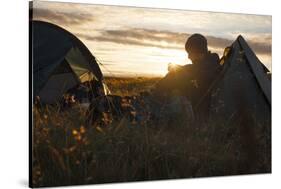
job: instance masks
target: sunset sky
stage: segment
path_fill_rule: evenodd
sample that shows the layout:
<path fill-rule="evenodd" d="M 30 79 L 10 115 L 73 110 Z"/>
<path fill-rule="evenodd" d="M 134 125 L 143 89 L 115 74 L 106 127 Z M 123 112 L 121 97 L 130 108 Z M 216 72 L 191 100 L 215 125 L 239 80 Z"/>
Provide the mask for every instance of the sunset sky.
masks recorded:
<path fill-rule="evenodd" d="M 271 16 L 265 16 L 237 14 L 174 10 L 111 6 L 81 4 L 34 1 L 34 20 L 44 20 L 58 25 L 66 29 L 76 35 L 89 49 L 93 54 L 104 66 L 101 66 L 102 71 L 105 75 L 118 76 L 164 76 L 167 72 L 167 63 L 186 64 L 190 62 L 184 49 L 184 45 L 188 36 L 193 33 L 201 33 L 207 37 L 210 50 L 217 53 L 221 56 L 225 47 L 229 46 L 236 38 L 240 34 L 244 37 L 262 62 L 271 70 L 271 59 L 272 23 Z"/>

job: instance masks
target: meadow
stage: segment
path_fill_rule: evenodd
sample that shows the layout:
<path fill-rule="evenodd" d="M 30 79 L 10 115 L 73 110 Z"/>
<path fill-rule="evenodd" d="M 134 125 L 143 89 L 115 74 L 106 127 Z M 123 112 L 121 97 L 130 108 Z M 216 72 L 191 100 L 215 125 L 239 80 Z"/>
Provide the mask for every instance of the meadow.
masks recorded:
<path fill-rule="evenodd" d="M 142 92 L 148 91 L 153 88 L 154 84 L 155 84 L 162 78 L 158 77 L 147 78 L 145 77 L 127 78 L 109 77 L 105 77 L 105 82 L 110 90 L 112 94 L 122 96 L 130 96 L 137 95 Z"/>
<path fill-rule="evenodd" d="M 249 135 L 244 132 L 245 128 L 241 122 L 227 122 L 216 120 L 211 121 L 207 124 L 187 120 L 184 113 L 174 115 L 172 120 L 165 119 L 154 121 L 133 122 L 126 116 L 112 120 L 103 127 L 96 125 L 86 125 L 87 109 L 78 104 L 62 112 L 58 106 L 33 107 L 33 133 L 32 182 L 34 187 L 45 186 L 88 184 L 166 179 L 190 178 L 199 177 L 259 173 L 271 173 L 271 135 L 270 124 L 254 126 Z M 157 82 L 160 78 L 104 78 L 113 95 L 132 96 L 148 90 Z"/>

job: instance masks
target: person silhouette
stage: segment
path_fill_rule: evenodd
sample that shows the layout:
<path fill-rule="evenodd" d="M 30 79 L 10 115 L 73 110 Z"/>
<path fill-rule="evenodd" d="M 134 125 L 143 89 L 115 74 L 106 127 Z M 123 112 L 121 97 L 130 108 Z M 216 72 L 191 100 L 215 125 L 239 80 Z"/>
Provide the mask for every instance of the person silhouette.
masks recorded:
<path fill-rule="evenodd" d="M 155 88 L 156 94 L 165 95 L 172 95 L 174 90 L 178 90 L 181 92 L 177 94 L 179 94 L 187 97 L 191 102 L 192 106 L 196 106 L 199 102 L 201 97 L 207 92 L 208 88 L 212 82 L 219 71 L 221 67 L 219 63 L 219 58 L 218 54 L 210 52 L 208 49 L 208 45 L 207 40 L 203 35 L 196 33 L 190 36 L 187 40 L 185 44 L 185 49 L 188 54 L 188 58 L 191 60 L 192 64 L 187 64 L 183 66 L 177 66 L 177 69 L 173 69 L 172 71 L 169 71 L 167 75 L 156 84 Z M 205 105 L 209 103 L 205 103 Z"/>
<path fill-rule="evenodd" d="M 192 35 L 187 39 L 187 40 L 185 44 L 185 49 L 188 54 L 188 58 L 192 61 L 192 64 L 184 66 L 185 68 L 189 73 L 190 81 L 197 90 L 195 90 L 196 94 L 193 95 L 195 95 L 193 101 L 197 102 L 199 100 L 198 97 L 202 96 L 204 92 L 205 92 L 212 82 L 214 78 L 220 69 L 219 58 L 219 57 L 217 53 L 213 53 L 208 50 L 208 48 L 207 39 L 202 35 L 197 33 Z"/>

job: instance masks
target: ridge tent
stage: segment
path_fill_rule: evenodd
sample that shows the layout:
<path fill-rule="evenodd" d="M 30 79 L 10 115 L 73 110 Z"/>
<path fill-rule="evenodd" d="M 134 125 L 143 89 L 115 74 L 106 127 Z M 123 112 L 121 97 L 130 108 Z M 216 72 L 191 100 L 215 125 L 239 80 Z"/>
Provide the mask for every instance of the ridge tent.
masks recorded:
<path fill-rule="evenodd" d="M 261 124 L 271 120 L 271 81 L 268 74 L 269 70 L 263 65 L 249 46 L 242 36 L 239 36 L 233 43 L 230 48 L 226 48 L 225 53 L 221 61 L 223 68 L 210 87 L 206 94 L 211 96 L 210 109 L 211 118 L 222 118 L 228 120 L 236 116 L 246 116 L 251 117 L 250 119 Z"/>
<path fill-rule="evenodd" d="M 51 104 L 59 100 L 66 91 L 76 86 L 80 83 L 93 80 L 102 86 L 103 75 L 99 67 L 95 58 L 84 44 L 75 36 L 66 30 L 56 25 L 47 22 L 39 21 L 31 21 L 30 25 L 31 29 L 31 42 L 33 77 L 33 97 L 38 96 L 40 97 L 40 101 L 44 103 Z"/>

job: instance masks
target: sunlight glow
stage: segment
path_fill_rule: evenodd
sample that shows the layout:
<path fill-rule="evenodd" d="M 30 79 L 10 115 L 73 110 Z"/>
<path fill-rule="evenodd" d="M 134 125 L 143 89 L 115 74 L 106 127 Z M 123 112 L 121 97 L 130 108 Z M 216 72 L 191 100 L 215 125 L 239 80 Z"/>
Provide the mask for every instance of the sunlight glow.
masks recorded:
<path fill-rule="evenodd" d="M 96 58 L 104 65 L 100 66 L 105 76 L 116 76 L 120 77 L 125 76 L 164 76 L 168 71 L 168 63 L 180 65 L 191 64 L 184 47 L 187 35 L 199 32 L 206 36 L 212 37 L 208 48 L 213 52 L 217 53 L 221 56 L 225 47 L 235 40 L 237 36 L 241 34 L 253 43 L 258 44 L 263 44 L 264 47 L 271 47 L 271 29 L 272 23 L 270 16 L 216 13 L 212 12 L 165 10 L 158 9 L 140 8 L 114 6 L 92 5 L 75 4 L 35 1 L 33 5 L 37 11 L 34 11 L 34 19 L 47 21 L 59 25 L 77 36 L 89 49 Z M 266 48 L 258 48 L 263 52 L 256 53 L 260 60 L 271 70 L 271 51 Z"/>

